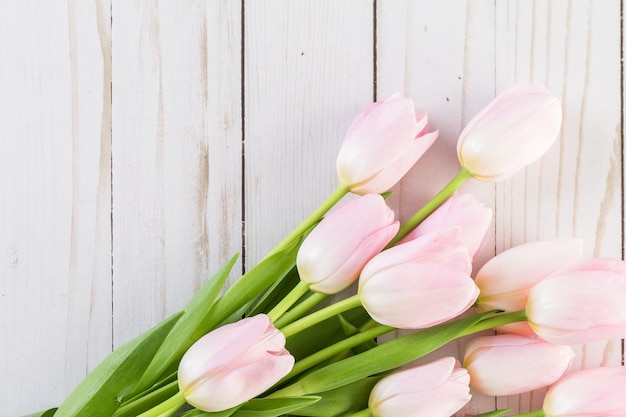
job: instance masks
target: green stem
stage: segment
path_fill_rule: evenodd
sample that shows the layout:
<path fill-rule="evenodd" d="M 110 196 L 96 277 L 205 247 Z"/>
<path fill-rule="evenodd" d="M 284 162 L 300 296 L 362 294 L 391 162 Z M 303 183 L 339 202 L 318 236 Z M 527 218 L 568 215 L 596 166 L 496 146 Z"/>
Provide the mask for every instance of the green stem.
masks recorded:
<path fill-rule="evenodd" d="M 278 328 L 284 327 L 290 323 L 301 318 L 314 307 L 324 300 L 327 296 L 326 294 L 318 293 L 312 293 L 311 295 L 295 306 L 290 310 L 284 313 L 280 318 L 276 320 L 274 324 Z"/>
<path fill-rule="evenodd" d="M 340 341 L 296 362 L 292 370 L 283 380 L 283 382 L 339 354 L 375 338 L 397 329 L 393 327 L 382 325 L 377 326 L 356 334 Z"/>
<path fill-rule="evenodd" d="M 308 286 L 304 281 L 299 281 L 297 285 L 273 308 L 266 315 L 275 322 L 294 304 L 305 294 L 310 290 Z"/>
<path fill-rule="evenodd" d="M 372 412 L 370 408 L 367 408 L 352 414 L 347 417 L 371 417 L 373 416 Z"/>
<path fill-rule="evenodd" d="M 276 253 L 288 246 L 293 240 L 308 230 L 313 225 L 323 217 L 325 213 L 329 210 L 350 191 L 348 187 L 342 184 L 329 196 L 329 197 L 304 220 L 288 235 L 271 250 L 265 257 L 268 257 L 275 253 Z"/>
<path fill-rule="evenodd" d="M 520 311 L 513 312 L 507 313 L 503 313 L 490 318 L 485 319 L 479 322 L 462 333 L 457 337 L 461 337 L 477 333 L 482 331 L 487 330 L 507 324 L 528 320 L 527 319 L 524 309 Z"/>
<path fill-rule="evenodd" d="M 471 177 L 470 172 L 465 168 L 463 166 L 453 179 L 438 193 L 418 211 L 401 226 L 397 234 L 387 246 L 390 247 L 396 244 L 401 240 L 452 195 L 465 181 Z"/>
<path fill-rule="evenodd" d="M 356 294 L 315 312 L 281 328 L 281 331 L 287 338 L 333 316 L 360 306 L 361 304 L 359 295 Z"/>
<path fill-rule="evenodd" d="M 539 410 L 537 411 L 536 411 L 525 413 L 508 416 L 506 417 L 545 417 L 546 415 L 544 411 L 543 410 Z"/>
<path fill-rule="evenodd" d="M 393 327 L 382 325 L 372 326 L 368 325 L 366 330 L 340 341 L 296 362 L 291 372 L 280 381 L 284 382 L 317 365 L 361 344 L 397 329 Z M 506 324 L 526 320 L 525 311 L 518 311 L 516 312 L 501 314 L 481 321 L 476 324 L 457 336 L 455 339 Z M 281 391 L 271 394 L 279 396 L 284 395 Z"/>
<path fill-rule="evenodd" d="M 153 408 L 137 416 L 138 417 L 168 417 L 172 415 L 182 407 L 186 403 L 185 398 L 183 393 L 179 391 L 171 397 Z"/>
<path fill-rule="evenodd" d="M 175 380 L 170 383 L 133 401 L 124 404 L 114 413 L 113 417 L 135 417 L 144 411 L 152 408 L 161 403 L 166 399 L 171 397 L 178 392 L 178 381 Z"/>

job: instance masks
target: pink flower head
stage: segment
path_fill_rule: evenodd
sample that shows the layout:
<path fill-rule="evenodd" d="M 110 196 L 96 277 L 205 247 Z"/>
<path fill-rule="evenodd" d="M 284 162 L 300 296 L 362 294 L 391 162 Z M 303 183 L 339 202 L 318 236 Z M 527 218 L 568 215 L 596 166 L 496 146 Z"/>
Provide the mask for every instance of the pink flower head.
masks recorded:
<path fill-rule="evenodd" d="M 398 328 L 413 329 L 429 327 L 455 317 L 470 308 L 478 296 L 478 290 L 470 276 L 471 270 L 471 260 L 466 248 L 462 246 L 451 230 L 428 234 L 406 243 L 391 248 L 374 257 L 364 268 L 359 279 L 359 292 L 362 304 L 372 318 L 380 323 Z"/>
<path fill-rule="evenodd" d="M 476 198 L 470 194 L 460 194 L 450 198 L 445 202 L 402 240 L 402 242 L 406 242 L 435 231 L 450 228 L 459 228 L 459 233 L 457 237 L 468 250 L 472 259 L 478 254 L 486 242 L 488 237 L 488 232 L 491 225 L 492 217 L 492 210 L 477 202 Z"/>
<path fill-rule="evenodd" d="M 372 103 L 357 116 L 348 130 L 337 157 L 337 171 L 341 182 L 350 188 L 353 193 L 361 194 L 386 192 L 399 181 L 432 144 L 438 136 L 438 131 L 428 133 L 428 118 L 425 112 L 416 112 L 412 100 L 403 97 L 398 93 L 384 101 Z"/>
<path fill-rule="evenodd" d="M 498 96 L 493 101 L 471 120 L 461 133 L 457 145 L 457 152 L 460 164 L 470 172 L 474 178 L 487 181 L 498 181 L 509 177 L 522 168 L 543 156 L 555 141 L 561 127 L 562 115 L 560 101 L 544 89 L 526 84 L 520 84 L 508 89 Z"/>
<path fill-rule="evenodd" d="M 484 394 L 492 396 L 504 396 L 524 393 L 550 385 L 560 378 L 568 369 L 574 356 L 574 352 L 569 346 L 552 344 L 542 340 L 518 335 L 502 334 L 500 335 L 479 337 L 471 341 L 466 347 L 465 351 L 464 366 L 470 374 L 472 388 Z"/>
<path fill-rule="evenodd" d="M 209 333 L 197 341 L 184 355 L 178 368 L 178 379 L 179 387 L 188 403 L 202 411 L 221 411 L 235 406 L 249 400 L 262 393 L 290 372 L 294 364 L 294 359 L 285 348 L 285 336 L 273 326 L 270 319 L 265 315 L 258 315 L 225 325 Z"/>
<path fill-rule="evenodd" d="M 439 417 L 449 417 L 468 403 L 471 398 L 469 391 L 469 382 L 470 378 L 466 370 L 459 367 L 458 361 L 452 357 L 445 357 L 430 363 L 400 370 L 381 379 L 374 387 L 369 398 L 369 407 L 374 417 L 416 417 L 420 416 Z"/>
<path fill-rule="evenodd" d="M 486 263 L 476 274 L 475 283 L 480 289 L 480 294 L 477 301 L 477 308 L 479 312 L 498 310 L 510 312 L 519 311 L 525 308 L 530 289 L 551 274 L 563 269 L 579 261 L 582 255 L 582 239 L 556 239 L 554 240 L 532 242 L 516 246 L 500 253 Z M 526 322 L 519 322 L 496 328 L 504 332 L 521 334 L 529 336 L 535 334 Z"/>
<path fill-rule="evenodd" d="M 626 299 L 626 262 L 613 259 L 594 259 L 580 262 L 543 280 L 530 290 L 526 307 L 528 322 L 538 336 L 553 343 L 573 345 L 603 340 L 626 338 L 626 309 L 623 304 Z"/>
<path fill-rule="evenodd" d="M 379 194 L 368 194 L 346 202 L 324 218 L 304 240 L 297 255 L 296 263 L 300 277 L 314 291 L 327 294 L 334 294 L 344 289 L 356 280 L 365 264 L 385 247 L 398 231 L 400 225 L 394 219 L 394 214 Z"/>
<path fill-rule="evenodd" d="M 553 385 L 546 393 L 543 404 L 543 411 L 547 417 L 624 417 L 626 413 L 626 367 L 599 367 L 572 372 Z"/>

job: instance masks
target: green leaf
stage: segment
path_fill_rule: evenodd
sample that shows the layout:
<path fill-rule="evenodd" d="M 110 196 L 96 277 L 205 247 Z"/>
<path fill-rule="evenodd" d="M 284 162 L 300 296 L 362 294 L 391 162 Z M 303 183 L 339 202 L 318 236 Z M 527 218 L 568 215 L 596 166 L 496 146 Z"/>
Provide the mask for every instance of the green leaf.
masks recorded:
<path fill-rule="evenodd" d="M 320 396 L 302 396 L 300 397 L 272 398 L 263 398 L 253 399 L 243 404 L 243 406 L 233 414 L 233 417 L 275 417 L 284 415 L 299 410 L 320 400 Z"/>
<path fill-rule="evenodd" d="M 321 322 L 311 327 L 288 338 L 286 349 L 298 360 L 304 358 L 342 340 L 346 337 L 346 333 L 341 321 L 335 316 Z M 363 308 L 358 308 L 348 312 L 342 313 L 342 317 L 354 326 L 360 326 L 371 318 Z"/>
<path fill-rule="evenodd" d="M 233 415 L 237 410 L 240 406 L 237 406 L 223 411 L 215 412 L 208 412 L 200 410 L 195 409 L 184 413 L 178 417 L 229 417 Z"/>
<path fill-rule="evenodd" d="M 298 248 L 301 242 L 300 239 L 297 239 L 284 249 L 273 254 L 262 260 L 247 272 L 228 290 L 224 296 L 217 300 L 213 308 L 211 324 L 216 327 L 235 312 L 247 305 L 270 287 L 275 282 L 286 276 L 294 267 Z"/>
<path fill-rule="evenodd" d="M 149 331 L 126 343 L 114 351 L 90 373 L 70 394 L 55 413 L 53 417 L 74 417 L 79 416 L 102 417 L 110 417 L 118 408 L 124 396 L 132 391 L 155 353 L 174 325 L 181 318 L 182 312 L 167 319 Z"/>
<path fill-rule="evenodd" d="M 53 417 L 57 408 L 53 408 L 48 410 L 47 410 L 31 414 L 22 417 Z"/>
<path fill-rule="evenodd" d="M 275 396 L 294 396 L 316 394 L 346 385 L 370 376 L 396 368 L 423 356 L 433 351 L 459 336 L 466 330 L 470 328 L 491 313 L 485 313 L 453 321 L 415 332 L 392 340 L 362 353 L 332 364 L 312 372 L 285 389 L 276 392 Z"/>
<path fill-rule="evenodd" d="M 360 332 L 359 328 L 351 323 L 345 316 L 346 315 L 342 314 L 338 316 L 338 317 L 346 338 L 354 335 Z M 370 340 L 366 342 L 351 349 L 354 354 L 358 354 L 378 346 L 378 344 L 374 340 Z"/>
<path fill-rule="evenodd" d="M 480 414 L 472 416 L 475 417 L 498 417 L 510 412 L 510 409 L 505 409 L 503 410 L 496 410 Z"/>
<path fill-rule="evenodd" d="M 282 279 L 278 280 L 266 291 L 262 293 L 262 295 L 257 298 L 246 314 L 246 316 L 253 316 L 262 313 L 267 313 L 287 295 L 288 295 L 295 286 L 301 281 L 296 268 L 292 268 Z"/>
<path fill-rule="evenodd" d="M 133 396 L 151 387 L 166 372 L 171 373 L 176 369 L 171 369 L 178 361 L 190 346 L 207 332 L 207 323 L 211 321 L 210 309 L 219 294 L 238 256 L 233 256 L 197 293 L 184 308 L 185 316 L 179 320 L 165 340 L 136 387 Z"/>
<path fill-rule="evenodd" d="M 370 393 L 375 384 L 383 377 L 376 377 L 366 378 L 348 385 L 337 388 L 320 394 L 321 400 L 297 411 L 299 416 L 316 417 L 326 417 L 345 416 L 351 414 L 368 407 L 368 402 Z"/>

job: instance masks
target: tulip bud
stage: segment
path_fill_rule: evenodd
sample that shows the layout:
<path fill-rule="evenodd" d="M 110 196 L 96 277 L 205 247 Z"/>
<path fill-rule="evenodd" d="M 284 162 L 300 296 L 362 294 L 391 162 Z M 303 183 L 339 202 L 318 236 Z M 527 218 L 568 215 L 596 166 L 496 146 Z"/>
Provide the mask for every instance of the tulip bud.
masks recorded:
<path fill-rule="evenodd" d="M 526 308 L 528 322 L 537 335 L 545 340 L 555 343 L 572 345 L 604 340 L 626 338 L 626 310 L 623 305 L 626 298 L 626 263 L 620 260 L 610 259 L 594 259 L 580 262 L 543 280 L 530 290 Z"/>
<path fill-rule="evenodd" d="M 478 295 L 478 290 L 470 276 L 471 270 L 471 260 L 467 251 L 448 230 L 425 235 L 414 240 L 388 249 L 375 256 L 364 268 L 359 279 L 359 292 L 362 305 L 374 320 L 380 323 L 398 328 L 409 329 L 425 328 L 448 320 L 462 313 L 472 306 Z"/>
<path fill-rule="evenodd" d="M 264 315 L 258 315 L 225 325 L 209 333 L 197 341 L 184 355 L 178 368 L 178 379 L 179 387 L 188 403 L 202 411 L 221 411 L 235 406 L 251 399 L 264 392 L 290 372 L 294 364 L 294 359 L 285 348 L 285 336 L 272 325 L 270 318 Z"/>
<path fill-rule="evenodd" d="M 502 252 L 487 262 L 476 274 L 475 283 L 480 289 L 480 294 L 477 301 L 477 308 L 479 312 L 498 310 L 509 312 L 519 311 L 525 308 L 529 290 L 539 282 L 551 274 L 579 261 L 582 255 L 582 239 L 557 239 L 546 241 L 538 241 L 520 245 Z M 529 336 L 535 334 L 526 322 L 519 322 L 496 328 L 502 332 L 522 334 Z"/>
<path fill-rule="evenodd" d="M 487 233 L 491 224 L 492 218 L 492 210 L 477 202 L 476 198 L 470 194 L 460 194 L 450 198 L 439 207 L 402 240 L 403 243 L 432 232 L 449 228 L 459 228 L 459 233 L 457 236 L 463 246 L 467 247 L 470 255 L 473 259 L 480 251 L 486 242 L 488 237 Z"/>
<path fill-rule="evenodd" d="M 495 336 L 485 336 L 474 339 L 466 346 L 463 366 L 469 371 L 471 387 L 486 395 L 497 396 L 515 395 L 541 388 L 550 385 L 560 378 L 568 369 L 574 356 L 574 352 L 569 346 L 552 344 L 542 340 L 518 335 L 503 334 Z"/>
<path fill-rule="evenodd" d="M 438 135 L 437 131 L 428 133 L 428 119 L 425 112 L 416 112 L 412 100 L 403 97 L 399 94 L 395 94 L 387 100 L 370 104 L 357 116 L 348 130 L 337 157 L 337 171 L 341 182 L 356 194 L 382 193 L 387 191 L 400 180 L 433 143 Z"/>
<path fill-rule="evenodd" d="M 398 231 L 399 223 L 394 220 L 394 214 L 379 194 L 369 194 L 346 202 L 324 218 L 304 240 L 297 255 L 296 263 L 301 280 L 307 283 L 311 290 L 326 294 L 334 294 L 344 289 L 356 280 L 365 264 L 385 247 Z"/>
<path fill-rule="evenodd" d="M 544 398 L 543 409 L 546 417 L 623 417 L 626 413 L 626 367 L 599 367 L 572 372 L 553 385 L 547 392 Z"/>
<path fill-rule="evenodd" d="M 458 361 L 452 357 L 445 357 L 430 363 L 401 370 L 384 377 L 373 388 L 369 398 L 369 407 L 374 417 L 416 417 L 420 416 L 439 417 L 449 417 L 468 403 L 471 398 L 469 391 L 469 376 L 466 370 L 458 366 Z"/>
<path fill-rule="evenodd" d="M 543 156 L 555 141 L 561 127 L 562 115 L 560 101 L 543 88 L 538 88 L 531 85 L 515 85 L 498 96 L 485 108 L 470 121 L 461 133 L 457 145 L 457 153 L 461 165 L 469 171 L 474 178 L 487 181 L 497 181 L 508 178 L 520 169 Z"/>

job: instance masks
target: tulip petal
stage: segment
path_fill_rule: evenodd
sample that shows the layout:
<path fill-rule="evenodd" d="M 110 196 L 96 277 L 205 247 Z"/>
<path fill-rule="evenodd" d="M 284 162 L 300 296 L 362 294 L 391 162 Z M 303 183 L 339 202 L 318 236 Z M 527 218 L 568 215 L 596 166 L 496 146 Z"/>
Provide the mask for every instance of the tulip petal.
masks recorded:
<path fill-rule="evenodd" d="M 419 127 L 415 119 L 415 113 L 413 102 L 408 99 L 396 99 L 383 102 L 372 110 L 360 120 L 359 124 L 350 130 L 337 155 L 337 169 L 341 182 L 349 186 L 360 183 L 385 167 L 408 149 L 419 132 Z M 384 141 L 380 139 L 393 135 L 393 140 Z"/>
<path fill-rule="evenodd" d="M 189 404 L 204 411 L 220 411 L 233 407 L 261 394 L 290 372 L 293 367 L 295 360 L 291 355 L 282 355 L 278 356 L 270 356 L 266 359 L 244 364 L 240 368 L 228 369 L 205 384 L 199 385 L 186 399 Z"/>
<path fill-rule="evenodd" d="M 266 315 L 257 315 L 216 329 L 198 340 L 186 353 L 180 361 L 178 377 L 181 384 L 193 391 L 198 382 L 198 369 L 203 370 L 203 374 L 215 372 L 230 362 L 241 356 L 262 337 L 271 322 Z M 214 360 L 219 357 L 219 361 Z"/>
<path fill-rule="evenodd" d="M 434 130 L 433 132 L 418 136 L 407 150 L 399 153 L 399 157 L 395 160 L 388 162 L 387 166 L 383 167 L 377 172 L 373 174 L 360 183 L 357 183 L 351 186 L 351 191 L 358 194 L 369 192 L 382 193 L 389 190 L 395 185 L 397 181 L 407 173 L 424 154 L 437 139 L 439 132 Z"/>
<path fill-rule="evenodd" d="M 462 271 L 471 272 L 471 260 L 467 251 L 460 247 L 457 237 L 459 230 L 457 228 L 453 229 L 440 230 L 420 237 L 408 242 L 403 243 L 388 249 L 373 258 L 363 269 L 360 280 L 360 284 L 364 284 L 370 277 L 387 268 L 412 260 L 429 260 L 446 258 L 448 265 Z"/>
<path fill-rule="evenodd" d="M 415 329 L 428 327 L 450 319 L 459 315 L 471 307 L 478 295 L 478 289 L 471 278 L 466 274 L 448 266 L 434 263 L 420 262 L 409 262 L 389 268 L 377 273 L 375 277 L 368 280 L 360 285 L 359 291 L 363 305 L 373 319 L 380 323 L 403 329 Z"/>
<path fill-rule="evenodd" d="M 541 388 L 550 385 L 560 378 L 568 369 L 574 356 L 574 352 L 569 346 L 555 345 L 539 339 L 515 335 L 499 334 L 501 335 L 479 337 L 473 340 L 466 346 L 464 364 L 471 377 L 471 386 L 481 393 L 492 396 L 515 395 Z"/>
<path fill-rule="evenodd" d="M 622 307 L 626 297 L 626 281 L 624 275 L 609 271 L 569 271 L 550 276 L 538 284 L 530 291 L 526 311 L 529 323 L 538 335 L 544 339 L 558 344 L 578 344 L 601 340 L 616 339 L 626 337 L 626 310 Z"/>
<path fill-rule="evenodd" d="M 419 417 L 423 416 L 434 417 L 448 417 L 464 406 L 472 398 L 469 394 L 469 377 L 466 370 L 459 368 L 455 368 L 458 364 L 454 357 L 445 357 L 433 362 L 400 370 L 382 379 L 373 389 L 370 396 L 369 405 L 374 417 L 400 416 L 407 417 Z"/>
<path fill-rule="evenodd" d="M 296 264 L 301 280 L 306 283 L 315 291 L 328 294 L 334 293 L 349 286 L 358 276 L 363 266 L 391 240 L 397 231 L 398 223 L 394 221 L 394 213 L 386 204 L 382 196 L 375 194 L 368 194 L 346 202 L 324 218 L 305 239 L 297 253 Z"/>
<path fill-rule="evenodd" d="M 498 96 L 468 123 L 461 133 L 457 145 L 457 152 L 461 165 L 470 171 L 475 178 L 488 181 L 497 181 L 507 178 L 524 166 L 539 159 L 552 145 L 556 139 L 561 126 L 562 112 L 559 100 L 551 95 L 547 90 L 527 84 L 521 84 L 512 87 Z"/>
<path fill-rule="evenodd" d="M 459 227 L 459 232 L 457 237 L 462 244 L 467 248 L 472 258 L 482 249 L 488 239 L 488 231 L 491 225 L 492 219 L 492 210 L 477 202 L 476 198 L 470 194 L 457 194 L 447 200 L 418 226 L 404 238 L 401 242 L 407 242 L 421 236 L 440 230 L 453 227 Z"/>
<path fill-rule="evenodd" d="M 476 274 L 475 281 L 481 292 L 478 301 L 478 311 L 486 311 L 497 309 L 508 311 L 518 311 L 524 308 L 529 290 L 544 278 L 577 262 L 582 257 L 582 239 L 556 239 L 545 241 L 538 241 L 519 245 L 500 253 L 485 264 Z"/>
<path fill-rule="evenodd" d="M 260 314 L 221 327 L 207 334 L 192 346 L 183 356 L 178 369 L 178 385 L 188 403 L 203 411 L 221 411 L 249 400 L 265 391 L 291 371 L 295 360 L 285 348 L 285 336 L 273 326 L 268 316 Z"/>
<path fill-rule="evenodd" d="M 576 416 L 619 417 L 626 416 L 626 368 L 622 367 L 600 367 L 573 372 L 567 375 L 548 390 L 545 396 L 543 408 L 547 416 L 562 417 Z"/>
<path fill-rule="evenodd" d="M 351 285 L 359 276 L 363 267 L 364 261 L 371 259 L 383 249 L 393 238 L 399 229 L 399 222 L 394 222 L 388 226 L 376 231 L 362 241 L 343 265 L 332 274 L 326 278 L 318 282 L 307 282 L 311 290 L 317 292 L 327 294 L 336 294 Z"/>

